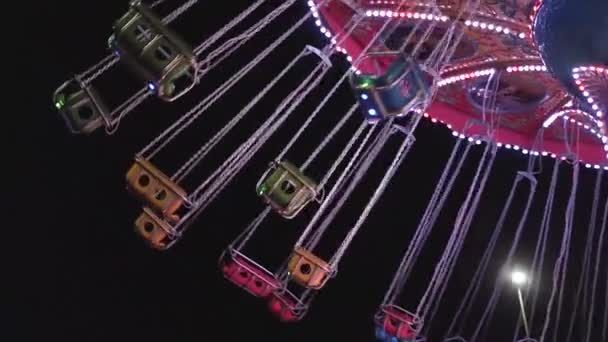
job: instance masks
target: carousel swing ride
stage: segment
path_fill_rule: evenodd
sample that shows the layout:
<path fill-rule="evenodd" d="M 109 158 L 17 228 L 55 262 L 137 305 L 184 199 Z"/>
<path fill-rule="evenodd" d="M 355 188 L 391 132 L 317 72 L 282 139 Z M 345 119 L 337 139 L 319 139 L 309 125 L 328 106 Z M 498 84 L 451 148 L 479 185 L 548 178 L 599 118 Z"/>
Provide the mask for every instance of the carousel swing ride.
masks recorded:
<path fill-rule="evenodd" d="M 506 283 L 496 276 L 488 296 L 482 297 L 488 270 L 502 244 L 508 251 L 499 261 L 504 269 L 513 269 L 527 230 L 534 230 L 535 247 L 527 272 L 534 284 L 520 274 L 515 278 L 522 314 L 513 324 L 512 341 L 547 341 L 580 335 L 584 341 L 608 341 L 608 295 L 604 301 L 601 288 L 607 293 L 605 277 L 608 207 L 605 173 L 608 167 L 608 1 L 596 0 L 309 0 L 308 10 L 265 46 L 256 46 L 255 54 L 235 70 L 226 71 L 219 87 L 206 87 L 206 76 L 225 64 L 251 41 L 304 1 L 257 0 L 193 48 L 171 25 L 201 3 L 189 0 L 162 17 L 157 9 L 169 6 L 165 0 L 148 3 L 132 0 L 123 16 L 115 21 L 107 46 L 112 53 L 61 85 L 52 96 L 54 104 L 72 133 L 87 135 L 104 128 L 109 136 L 118 130 L 121 121 L 155 97 L 168 104 L 192 97 L 203 87 L 207 95 L 143 147 L 126 173 L 127 189 L 142 206 L 141 214 L 134 220 L 135 231 L 151 248 L 161 251 L 174 247 L 212 204 L 297 111 L 306 106 L 306 118 L 261 174 L 255 190 L 265 207 L 220 255 L 220 268 L 226 280 L 268 303 L 268 310 L 283 322 L 297 322 L 307 315 L 317 294 L 337 275 L 341 260 L 416 144 L 415 132 L 424 119 L 449 127 L 456 142 L 399 264 L 373 319 L 377 339 L 388 342 L 433 341 L 485 341 Z M 495 226 L 445 332 L 432 328 L 467 240 L 476 228 L 474 223 L 498 153 L 506 149 L 520 152 L 527 163 L 514 177 Z M 218 107 L 259 64 L 269 59 L 281 65 L 269 81 L 260 82 L 243 106 L 198 146 L 191 146 L 191 153 L 171 169 L 158 162 L 206 113 Z M 408 290 L 413 271 L 450 199 L 457 182 L 466 182 L 467 189 L 435 267 L 427 271 L 428 284 L 419 294 Z M 266 220 L 273 215 L 286 219 L 306 217 L 306 227 L 293 236 L 291 251 L 274 265 L 258 262 L 250 241 L 258 238 Z M 383 176 L 356 219 L 330 251 L 318 246 L 331 240 L 328 230 L 371 171 L 384 159 Z M 575 209 L 585 211 L 589 221 L 574 309 L 562 309 L 575 220 Z M 329 105 L 342 107 L 343 113 L 309 152 L 300 164 L 287 157 Z M 259 105 L 268 99 L 280 99 L 273 109 L 255 119 L 258 126 L 238 144 L 222 162 L 213 157 L 216 150 Z M 142 86 L 116 105 L 95 84 L 99 77 L 111 73 L 113 78 L 135 76 Z M 301 51 L 287 59 L 274 53 L 293 38 L 294 32 L 314 22 L 326 38 L 324 47 L 301 44 Z M 596 174 L 591 208 L 576 208 L 580 174 L 583 168 Z M 559 190 L 568 192 L 563 227 L 551 226 Z M 560 251 L 553 265 L 547 256 L 548 236 L 563 228 Z M 317 180 L 309 169 L 322 153 L 332 153 L 331 164 Z M 529 217 L 535 202 L 543 207 L 541 227 L 530 227 Z M 538 178 L 548 173 L 550 184 L 546 199 L 537 196 Z M 516 218 L 514 236 L 503 238 L 506 222 Z M 336 142 L 353 121 L 357 127 L 345 142 Z M 217 165 L 205 178 L 194 172 L 203 165 Z M 338 99 L 338 92 L 346 87 L 352 95 L 350 104 Z M 552 171 L 542 172 L 541 163 L 554 158 Z M 551 289 L 547 295 L 537 290 L 539 281 Z M 350 67 L 340 68 L 338 61 L 344 55 Z M 474 303 L 483 303 L 480 316 L 473 311 Z M 293 86 L 289 92 L 277 90 L 286 82 Z M 464 167 L 474 170 L 471 178 L 462 173 Z M 558 181 L 568 171 L 569 184 Z M 337 154 L 328 148 L 343 145 Z"/>

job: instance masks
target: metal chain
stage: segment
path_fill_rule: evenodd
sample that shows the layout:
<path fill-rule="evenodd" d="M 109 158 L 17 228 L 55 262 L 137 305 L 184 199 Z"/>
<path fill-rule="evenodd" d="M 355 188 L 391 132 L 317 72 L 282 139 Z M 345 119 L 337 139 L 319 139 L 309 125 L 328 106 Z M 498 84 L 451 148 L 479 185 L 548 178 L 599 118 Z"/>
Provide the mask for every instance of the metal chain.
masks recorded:
<path fill-rule="evenodd" d="M 168 15 L 163 18 L 162 21 L 163 24 L 169 24 L 187 11 L 199 1 L 197 0 L 189 0 Z"/>
<path fill-rule="evenodd" d="M 358 163 L 358 165 L 353 169 L 354 173 L 350 182 L 342 195 L 337 201 L 330 212 L 315 230 L 311 239 L 304 247 L 310 251 L 314 250 L 324 235 L 331 223 L 349 198 L 352 193 L 357 187 L 363 179 L 369 168 L 376 159 L 382 150 L 385 144 L 390 137 L 393 131 L 392 123 L 394 118 L 390 118 L 386 123 L 379 135 L 377 140 Z"/>
<path fill-rule="evenodd" d="M 447 263 L 454 253 L 456 241 L 461 235 L 461 226 L 460 224 L 464 218 L 465 212 L 468 212 L 469 204 L 475 194 L 475 189 L 478 185 L 483 172 L 487 164 L 487 159 L 490 149 L 490 145 L 488 144 L 485 150 L 476 172 L 475 176 L 471 185 L 466 199 L 460 209 L 454 225 L 454 230 L 451 235 L 440 261 L 436 265 L 434 273 L 428 287 L 419 303 L 418 307 L 416 311 L 419 317 L 423 317 L 423 315 L 427 310 L 428 303 L 434 298 L 438 285 L 441 281 L 444 274 Z"/>
<path fill-rule="evenodd" d="M 113 54 L 107 56 L 98 63 L 78 76 L 83 79 L 83 83 L 85 86 L 90 84 L 94 80 L 104 73 L 117 63 L 120 60 L 119 57 Z M 97 70 L 94 72 L 92 71 Z"/>
<path fill-rule="evenodd" d="M 211 178 L 209 178 L 190 196 L 193 200 L 194 204 L 193 208 L 175 228 L 182 231 L 188 228 L 188 224 L 197 218 L 206 208 L 209 204 L 213 202 L 226 185 L 230 183 L 235 176 L 267 140 L 282 124 L 290 115 L 301 102 L 313 89 L 317 87 L 323 77 L 329 68 L 324 68 L 314 81 L 302 92 L 298 91 L 299 95 L 293 102 L 284 115 L 269 128 L 267 133 L 262 136 L 259 140 L 252 137 L 235 152 L 227 162 L 232 162 L 232 164 L 226 166 L 226 170 L 203 194 L 199 196 L 198 193 L 203 190 L 206 184 Z M 301 85 L 308 83 L 305 80 Z M 307 79 L 314 75 L 314 71 L 313 73 Z M 250 146 L 255 142 L 254 147 Z M 319 63 L 318 67 L 322 66 Z"/>
<path fill-rule="evenodd" d="M 591 290 L 590 304 L 587 319 L 586 333 L 584 342 L 591 342 L 591 336 L 594 319 L 594 311 L 598 279 L 600 272 L 600 268 L 602 257 L 602 253 L 605 252 L 604 244 L 606 241 L 606 227 L 608 219 L 608 199 L 605 205 L 603 221 L 597 243 L 597 255 L 594 270 L 594 275 Z M 596 191 L 594 198 L 594 209 L 596 209 L 596 205 L 600 202 L 599 197 L 599 190 L 600 186 L 599 179 L 602 178 L 603 173 L 600 169 L 598 173 L 598 181 Z M 596 221 L 597 216 L 593 214 L 592 220 Z M 608 290 L 604 288 L 604 292 L 608 292 Z M 593 210 L 595 214 L 598 211 Z M 605 321 L 603 328 L 605 330 Z"/>
<path fill-rule="evenodd" d="M 302 165 L 301 170 L 305 171 L 312 162 L 317 158 L 320 153 L 329 143 L 358 109 L 359 104 L 354 104 L 347 113 L 343 115 L 342 119 L 336 124 L 330 133 L 326 135 L 322 142 L 319 144 Z M 358 137 L 358 135 L 363 130 L 359 130 L 358 133 L 353 137 Z M 318 188 L 322 188 L 320 184 Z"/>
<path fill-rule="evenodd" d="M 241 165 L 247 162 L 252 156 L 269 138 L 295 110 L 295 109 L 312 90 L 316 88 L 329 69 L 323 68 L 323 64 L 318 64 L 316 69 L 300 85 L 277 109 L 272 117 L 268 119 L 266 123 L 255 133 L 245 145 L 245 154 L 240 156 L 232 166 L 240 169 Z M 203 186 L 199 186 L 195 192 L 191 196 L 197 204 L 208 195 L 213 188 L 206 191 L 204 195 L 199 198 L 198 193 L 203 190 Z M 291 101 L 290 106 L 282 117 L 277 120 L 274 118 L 279 115 L 283 109 Z M 321 71 L 313 81 L 313 77 L 320 69 Z M 300 90 L 310 82 L 311 82 L 305 90 Z M 267 130 L 266 125 L 273 123 Z M 258 140 L 258 134 L 262 134 L 260 138 Z M 248 145 L 254 147 L 249 149 Z M 220 180 L 225 180 L 223 176 Z M 237 171 L 228 171 L 234 173 Z M 290 101 L 292 97 L 294 100 Z"/>
<path fill-rule="evenodd" d="M 239 123 L 264 96 L 286 75 L 304 55 L 304 50 L 294 57 L 290 62 L 274 79 L 265 86 L 263 90 L 258 93 L 236 116 L 213 137 L 205 144 L 185 163 L 181 167 L 171 178 L 179 183 L 191 172 L 193 168 L 201 162 L 211 149 L 212 149 Z"/>
<path fill-rule="evenodd" d="M 581 276 L 579 278 L 577 287 L 574 298 L 574 302 L 572 311 L 573 315 L 570 320 L 566 341 L 569 341 L 572 336 L 580 302 L 581 291 L 582 293 L 584 289 L 584 294 L 582 304 L 583 320 L 587 320 L 586 314 L 587 312 L 586 308 L 588 308 L 587 293 L 593 250 L 594 239 L 596 235 L 596 231 L 597 225 L 601 184 L 602 182 L 602 173 L 600 170 L 596 177 L 595 188 L 587 234 L 587 240 L 585 246 L 585 251 L 583 259 Z"/>
<path fill-rule="evenodd" d="M 245 18 L 263 4 L 266 0 L 257 0 L 254 4 L 250 5 L 246 10 L 242 12 L 210 37 L 197 46 L 194 50 L 195 54 L 198 55 L 222 37 L 227 32 L 237 25 Z"/>
<path fill-rule="evenodd" d="M 324 176 L 319 183 L 318 188 L 323 189 L 338 167 L 344 160 L 354 145 L 354 144 L 359 138 L 363 132 L 369 125 L 366 121 L 362 121 L 354 135 L 351 138 L 347 144 L 346 147 L 334 162 L 328 172 Z M 306 161 L 304 164 L 307 165 Z"/>
<path fill-rule="evenodd" d="M 444 198 L 447 198 L 447 194 L 451 191 L 451 185 L 444 189 L 446 181 L 450 173 L 451 168 L 455 160 L 463 140 L 458 140 L 454 147 L 442 174 L 429 203 L 404 256 L 394 276 L 382 302 L 383 305 L 393 303 L 400 293 L 407 279 L 408 271 L 413 265 L 418 255 L 430 232 L 430 228 L 433 224 L 427 224 L 428 220 L 434 211 L 438 211 L 442 208 L 445 201 L 439 201 L 441 193 L 444 192 Z M 460 161 L 454 171 L 449 183 L 453 184 L 459 173 L 472 145 L 468 144 L 466 149 L 460 159 Z"/>
<path fill-rule="evenodd" d="M 537 283 L 541 281 L 542 277 L 542 272 L 544 266 L 548 236 L 550 230 L 553 213 L 555 197 L 559 176 L 559 172 L 562 159 L 556 158 L 554 165 L 549 188 L 543 213 L 543 216 L 540 227 L 540 233 L 541 237 L 536 245 L 532 268 L 532 276 L 537 279 Z M 529 327 L 532 331 L 534 328 L 534 321 L 539 292 L 539 288 L 535 286 L 533 288 L 531 315 L 529 321 Z"/>
<path fill-rule="evenodd" d="M 233 248 L 237 251 L 241 251 L 252 237 L 265 219 L 271 211 L 271 206 L 267 205 L 263 211 L 251 222 L 248 226 L 231 244 L 231 246 L 236 246 Z"/>
<path fill-rule="evenodd" d="M 517 176 L 513 183 L 509 194 L 498 221 L 494 229 L 493 233 L 474 275 L 457 311 L 454 315 L 451 323 L 447 331 L 446 336 L 451 336 L 459 320 L 461 323 L 457 331 L 458 336 L 463 334 L 464 324 L 467 320 L 482 283 L 483 279 L 499 238 L 503 230 L 504 224 L 513 202 L 518 185 L 521 179 Z"/>
<path fill-rule="evenodd" d="M 560 283 L 560 279 L 565 278 L 565 267 L 564 262 L 569 251 L 571 235 L 573 226 L 573 221 L 574 207 L 576 199 L 576 195 L 578 184 L 579 165 L 577 162 L 574 166 L 573 178 L 573 182 L 566 212 L 566 222 L 559 256 L 555 264 L 553 272 L 553 283 L 551 293 L 547 307 L 547 311 L 544 324 L 540 338 L 540 342 L 544 342 L 551 320 L 552 309 L 558 289 L 558 283 Z"/>
<path fill-rule="evenodd" d="M 329 264 L 332 270 L 337 270 L 338 265 L 344 254 L 374 207 L 383 194 L 401 164 L 408 154 L 415 140 L 413 134 L 419 122 L 422 115 L 417 115 L 418 116 L 412 120 L 417 120 L 416 121 L 409 133 L 408 133 L 379 185 L 353 227 L 352 227 L 336 252 L 331 259 Z"/>
<path fill-rule="evenodd" d="M 122 119 L 135 108 L 145 101 L 153 93 L 147 92 L 141 96 L 136 98 L 123 109 L 120 113 L 117 118 L 111 120 L 113 125 L 106 127 L 106 133 L 110 135 L 114 134 L 117 130 Z"/>
<path fill-rule="evenodd" d="M 310 11 L 296 23 L 242 69 L 236 73 L 211 94 L 194 107 L 158 136 L 140 151 L 139 155 L 145 158 L 149 159 L 159 152 L 194 121 L 221 96 L 231 88 L 260 62 L 271 53 L 311 16 Z M 153 150 L 150 150 L 155 146 L 157 147 Z"/>
<path fill-rule="evenodd" d="M 524 172 L 519 172 L 517 176 L 517 180 L 522 180 L 524 177 L 530 181 L 530 187 L 525 207 L 516 230 L 515 236 L 505 262 L 503 264 L 505 268 L 511 265 L 516 251 L 519 246 L 531 207 L 532 206 L 537 186 L 537 181 L 531 174 Z M 484 326 L 484 324 L 490 320 L 493 314 L 501 292 L 504 286 L 504 283 L 500 276 L 495 281 L 493 293 L 484 313 L 478 324 L 475 332 L 470 342 L 476 341 L 480 331 Z M 489 324 L 485 326 L 487 330 Z M 484 336 L 481 340 L 485 340 Z"/>

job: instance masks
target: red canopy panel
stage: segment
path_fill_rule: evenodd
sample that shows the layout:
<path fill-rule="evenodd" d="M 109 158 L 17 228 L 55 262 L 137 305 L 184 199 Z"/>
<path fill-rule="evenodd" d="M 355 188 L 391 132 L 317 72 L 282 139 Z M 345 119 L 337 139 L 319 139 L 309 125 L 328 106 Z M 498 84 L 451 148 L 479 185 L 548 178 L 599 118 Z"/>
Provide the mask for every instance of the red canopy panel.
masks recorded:
<path fill-rule="evenodd" d="M 517 146 L 523 150 L 545 151 L 558 155 L 566 154 L 569 148 L 578 151 L 580 160 L 590 164 L 608 165 L 608 159 L 602 140 L 604 129 L 584 115 L 571 114 L 566 121 L 561 116 L 544 129 L 542 146 L 535 145 L 535 141 L 544 124 L 554 114 L 569 108 L 564 106 L 571 100 L 566 91 L 544 68 L 539 70 L 543 65 L 529 36 L 529 29 L 535 0 L 518 0 L 514 6 L 510 1 L 485 1 L 470 19 L 462 20 L 459 29 L 464 29 L 464 36 L 449 64 L 441 71 L 442 80 L 481 70 L 492 69 L 500 72 L 499 98 L 497 120 L 499 125 L 496 136 L 498 142 Z M 377 73 L 387 66 L 391 60 L 365 60 L 359 64 L 357 59 L 365 48 L 373 41 L 368 51 L 389 51 L 402 48 L 404 38 L 398 35 L 407 36 L 417 24 L 421 25 L 414 36 L 414 42 L 422 36 L 419 31 L 432 21 L 437 22 L 437 27 L 428 40 L 427 49 L 432 49 L 443 34 L 444 30 L 452 21 L 457 20 L 458 11 L 465 0 L 438 1 L 441 9 L 441 16 L 427 17 L 424 2 L 407 1 L 400 7 L 401 0 L 345 0 L 341 1 L 330 1 L 319 9 L 322 23 L 334 36 L 340 49 L 348 54 L 358 70 L 368 73 Z M 442 84 L 435 102 L 426 110 L 430 116 L 450 125 L 454 131 L 470 136 L 485 133 L 486 127 L 473 123 L 482 119 L 482 109 L 476 100 L 475 91 L 487 82 L 488 75 L 476 75 L 464 79 Z M 399 24 L 393 35 L 384 38 L 382 43 L 373 40 L 389 17 Z M 356 13 L 364 18 L 347 38 L 344 31 Z M 570 131 L 577 132 L 577 147 L 567 146 L 564 142 Z"/>

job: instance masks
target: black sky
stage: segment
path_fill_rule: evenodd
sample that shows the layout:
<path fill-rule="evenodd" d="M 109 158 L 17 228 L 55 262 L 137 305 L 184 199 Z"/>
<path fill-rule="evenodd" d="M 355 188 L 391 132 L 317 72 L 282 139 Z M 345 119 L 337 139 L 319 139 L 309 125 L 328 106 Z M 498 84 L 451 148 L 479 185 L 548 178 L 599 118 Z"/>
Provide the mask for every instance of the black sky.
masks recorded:
<path fill-rule="evenodd" d="M 9 271 L 8 315 L 3 315 L 10 341 L 51 340 L 76 341 L 203 341 L 211 339 L 226 341 L 373 341 L 373 325 L 371 320 L 424 209 L 455 141 L 447 128 L 425 121 L 417 134 L 417 144 L 349 250 L 337 275 L 316 299 L 306 318 L 298 324 L 282 324 L 268 313 L 264 304 L 224 280 L 216 264 L 223 249 L 264 207 L 253 189 L 264 168 L 306 117 L 306 108 L 297 113 L 175 247 L 164 254 L 152 251 L 133 233 L 132 225 L 140 206 L 125 192 L 124 175 L 136 152 L 252 55 L 308 9 L 303 1 L 245 51 L 214 72 L 185 99 L 171 106 L 152 99 L 126 119 L 116 135 L 73 136 L 68 133 L 52 105 L 50 96 L 56 87 L 73 72 L 84 69 L 107 54 L 105 47 L 112 23 L 127 8 L 124 2 L 89 2 L 66 0 L 40 3 L 28 18 L 34 24 L 25 28 L 33 91 L 27 93 L 25 103 L 31 110 L 10 112 L 9 136 L 17 138 L 8 153 L 17 157 L 10 167 L 17 174 L 9 181 L 8 222 L 6 229 L 19 235 L 8 242 L 10 254 L 5 260 Z M 525 168 L 525 159 L 520 153 L 500 150 L 490 181 L 434 327 L 439 331 L 448 324 L 489 238 L 517 171 Z M 235 113 L 283 65 L 306 44 L 322 46 L 325 42 L 310 21 L 276 54 L 190 130 L 159 159 L 160 166 L 171 170 Z M 472 161 L 464 169 L 464 182 L 459 182 L 400 302 L 413 309 L 434 268 L 475 168 Z M 280 263 L 314 211 L 308 210 L 289 223 L 273 216 L 248 248 L 252 256 L 276 265 Z M 193 43 L 210 34 L 249 2 L 243 1 L 201 3 L 174 26 Z M 396 138 L 372 168 L 369 178 L 335 222 L 321 246 L 321 253 L 330 253 L 354 221 L 392 158 Z M 346 88 L 287 158 L 300 163 L 354 101 Z M 595 173 L 582 169 L 571 270 L 580 270 Z M 537 197 L 517 260 L 525 266 L 533 252 L 553 160 L 545 160 Z M 279 89 L 252 116 L 199 170 L 201 178 L 248 133 L 285 95 L 285 89 Z M 519 311 L 513 291 L 505 291 L 486 341 L 510 341 Z M 476 311 L 482 310 L 512 238 L 525 194 L 520 194 L 493 262 Z M 569 190 L 571 166 L 563 165 L 548 258 L 553 265 L 563 230 L 563 214 Z M 311 175 L 320 179 L 358 124 L 355 119 L 311 168 Z M 129 94 L 139 84 L 121 67 L 99 81 L 108 94 Z M 337 79 L 346 66 L 339 58 L 335 69 L 307 103 L 314 103 Z M 312 57 L 285 82 L 293 87 L 314 61 Z M 546 297 L 550 283 L 546 276 L 539 285 Z M 608 193 L 608 180 L 603 181 L 603 202 Z M 578 278 L 575 271 L 566 282 L 572 286 Z M 474 161 L 484 147 L 476 147 Z M 607 290 L 600 286 L 599 299 Z"/>

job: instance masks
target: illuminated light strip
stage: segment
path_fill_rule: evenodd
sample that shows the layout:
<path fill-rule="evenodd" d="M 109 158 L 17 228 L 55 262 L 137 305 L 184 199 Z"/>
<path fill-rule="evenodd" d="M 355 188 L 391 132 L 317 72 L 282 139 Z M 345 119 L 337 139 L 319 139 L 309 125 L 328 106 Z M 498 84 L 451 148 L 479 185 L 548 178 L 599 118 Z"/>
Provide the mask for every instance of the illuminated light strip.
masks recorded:
<path fill-rule="evenodd" d="M 523 39 L 527 38 L 529 36 L 524 32 L 518 32 L 511 29 L 507 27 L 503 27 L 503 25 L 498 25 L 494 23 L 490 22 L 475 20 L 466 20 L 464 25 L 485 31 L 495 32 L 498 33 L 502 33 L 506 35 L 511 35 L 518 38 Z"/>
<path fill-rule="evenodd" d="M 497 70 L 493 68 L 488 68 L 490 69 L 485 69 L 472 72 L 465 73 L 458 75 L 449 77 L 438 82 L 438 86 L 441 87 L 466 80 L 471 79 L 477 78 L 494 74 Z"/>
<path fill-rule="evenodd" d="M 550 126 L 557 118 L 561 117 L 574 123 L 593 134 L 604 143 L 608 144 L 608 136 L 603 135 L 590 126 L 567 116 L 564 114 L 571 113 L 583 114 L 592 119 L 593 117 L 583 111 L 573 109 L 569 109 L 554 114 L 542 124 L 545 128 Z M 463 73 L 459 75 L 452 76 L 442 80 L 437 84 L 441 87 L 454 83 L 470 79 L 489 75 L 495 73 L 497 69 L 485 69 L 472 72 Z M 505 68 L 508 72 L 546 72 L 547 68 L 543 65 L 529 65 L 509 66 Z M 496 146 L 512 150 L 519 151 L 525 155 L 532 155 L 537 156 L 539 155 L 548 156 L 549 152 L 541 152 L 533 150 L 529 150 L 513 144 L 504 144 L 499 142 Z M 457 131 L 452 130 L 452 136 L 462 139 L 466 139 L 470 142 L 474 141 L 474 138 L 469 137 Z M 593 165 L 585 163 L 585 167 L 599 169 L 603 167 L 598 164 Z M 551 158 L 557 158 L 557 155 L 551 154 Z M 429 119 L 428 112 L 423 115 Z M 432 118 L 431 121 L 437 123 L 436 119 Z M 603 168 L 608 171 L 608 165 Z M 603 149 L 608 150 L 608 145 Z M 448 124 L 448 128 L 452 128 Z M 475 142 L 479 144 L 480 142 Z"/>
<path fill-rule="evenodd" d="M 581 66 L 573 69 L 573 78 L 575 79 L 575 83 L 579 86 L 579 90 L 583 93 L 582 94 L 586 99 L 589 104 L 592 104 L 592 107 L 595 113 L 598 118 L 602 118 L 604 114 L 590 92 L 586 91 L 586 87 L 583 81 L 581 81 L 581 72 L 591 71 L 608 76 L 608 68 L 589 66 L 591 67 Z"/>
<path fill-rule="evenodd" d="M 595 129 L 590 126 L 567 115 L 563 115 L 569 112 L 577 112 L 575 111 L 563 111 L 555 114 L 560 114 L 562 115 L 557 115 L 557 117 L 562 116 L 563 119 L 579 126 L 588 131 L 593 135 L 599 139 L 604 143 L 608 141 L 608 137 L 599 132 Z M 606 148 L 604 149 L 608 151 L 608 147 L 604 147 Z M 547 127 L 549 126 L 545 126 L 545 128 Z"/>
<path fill-rule="evenodd" d="M 534 38 L 534 33 L 533 26 L 535 21 L 537 17 L 538 12 L 541 7 L 544 0 L 537 0 L 533 7 L 532 12 L 529 17 L 530 21 L 528 28 L 530 32 L 530 35 L 529 35 L 534 46 L 537 46 L 536 42 Z"/>
<path fill-rule="evenodd" d="M 332 38 L 332 35 L 330 31 L 325 27 L 323 25 L 319 17 L 320 17 L 318 11 L 316 4 L 311 0 L 309 0 L 307 3 L 313 16 L 316 20 L 315 19 L 315 23 L 319 28 L 321 33 L 328 38 Z M 331 43 L 336 44 L 335 38 L 334 40 L 333 38 Z"/>
<path fill-rule="evenodd" d="M 521 71 L 518 69 L 521 65 L 523 71 L 546 71 L 546 67 L 542 64 L 537 64 L 543 62 L 539 59 L 533 59 L 535 60 L 525 59 L 523 62 L 521 58 L 499 59 L 492 57 L 479 61 L 469 62 L 456 65 L 452 67 L 446 68 L 443 72 L 443 74 L 449 73 L 457 70 L 468 69 L 472 67 L 482 67 L 492 62 L 503 64 L 503 65 L 512 63 L 510 64 L 520 63 L 517 65 L 511 65 L 511 71 L 508 72 Z M 528 69 L 526 70 L 525 67 L 526 65 L 521 63 L 527 63 Z"/>
<path fill-rule="evenodd" d="M 602 131 L 603 124 L 601 121 L 597 121 L 592 115 L 584 111 L 576 109 L 569 109 L 559 112 L 563 114 L 568 113 L 575 113 L 586 117 L 594 123 L 600 130 L 600 134 Z M 575 122 L 575 119 L 570 119 L 574 121 L 571 122 Z M 593 129 L 594 133 L 595 135 L 595 129 Z M 601 136 L 602 135 L 598 136 L 601 137 Z"/>
<path fill-rule="evenodd" d="M 530 150 L 514 144 L 497 142 L 497 147 L 521 152 L 524 155 L 542 156 L 545 157 L 549 156 L 554 159 L 559 158 L 556 154 L 545 151 Z M 460 139 L 466 139 L 470 142 L 474 142 L 478 145 L 482 143 L 483 141 L 466 135 L 455 130 L 453 130 L 451 125 L 444 122 L 444 121 L 431 117 L 429 113 L 425 112 L 423 116 L 431 120 L 431 122 L 436 123 L 440 122 L 452 131 L 453 136 Z M 563 113 L 555 116 L 557 117 L 561 116 L 565 120 L 569 120 L 586 129 L 593 133 L 593 129 L 567 116 L 563 116 Z M 593 164 L 585 163 L 585 168 L 593 168 L 597 170 L 601 169 L 603 167 L 598 164 Z M 595 135 L 603 141 L 608 143 L 608 137 L 595 133 Z M 580 112 L 577 110 L 567 110 L 566 112 Z M 608 170 L 608 164 L 607 166 L 603 166 L 604 170 Z M 562 161 L 566 159 L 566 157 L 561 157 Z M 585 162 L 580 159 L 581 164 Z"/>
<path fill-rule="evenodd" d="M 533 21 L 538 13 L 538 11 L 542 5 L 542 4 L 544 0 L 537 0 L 533 7 L 533 11 L 531 15 L 530 16 L 530 20 Z"/>
<path fill-rule="evenodd" d="M 485 64 L 492 62 L 497 61 L 497 59 L 492 57 L 486 59 L 482 61 L 468 62 L 464 63 L 451 67 L 447 68 L 444 70 L 444 74 L 447 73 L 457 70 L 467 69 L 474 66 Z"/>
<path fill-rule="evenodd" d="M 407 2 L 404 5 L 411 7 L 430 7 L 444 9 L 453 9 L 455 6 L 448 5 L 432 4 L 427 2 L 413 1 Z M 371 6 L 378 6 L 397 5 L 401 4 L 401 1 L 391 0 L 378 0 L 376 1 L 372 0 L 365 3 L 361 4 L 362 7 Z M 517 25 L 519 22 L 513 19 L 506 16 L 496 16 L 493 14 L 481 12 L 478 12 L 477 15 L 482 16 L 490 16 L 504 22 L 510 22 Z"/>
<path fill-rule="evenodd" d="M 546 72 L 547 70 L 546 66 L 542 65 L 523 65 L 519 66 L 510 66 L 506 68 L 507 73 L 522 72 Z"/>
<path fill-rule="evenodd" d="M 444 15 L 440 16 L 419 12 L 414 12 L 394 11 L 377 8 L 378 9 L 367 9 L 364 14 L 368 17 L 386 17 L 405 18 L 421 20 L 447 22 L 450 18 Z M 466 20 L 464 25 L 471 27 L 498 33 L 509 35 L 523 39 L 527 38 L 527 34 L 523 32 L 518 33 L 510 28 L 490 22 L 474 20 Z"/>
<path fill-rule="evenodd" d="M 600 134 L 595 130 L 589 126 L 582 123 L 581 122 L 569 117 L 570 116 L 563 116 L 564 121 L 569 121 L 574 124 L 574 123 L 593 134 L 594 135 L 604 143 L 604 151 L 608 152 L 608 141 L 608 136 Z M 607 158 L 608 160 L 608 153 L 607 152 L 606 159 Z"/>
<path fill-rule="evenodd" d="M 372 0 L 363 5 L 397 5 L 402 3 L 402 0 L 378 0 L 376 1 Z M 449 9 L 453 7 L 449 5 L 431 5 L 431 6 L 439 8 Z M 429 4 L 423 3 L 418 3 L 417 6 L 429 6 Z M 406 5 L 413 5 L 410 3 L 408 4 L 407 2 L 403 4 Z"/>
<path fill-rule="evenodd" d="M 307 3 L 309 7 L 313 17 L 316 18 L 315 23 L 319 28 L 320 32 L 326 37 L 330 39 L 333 45 L 337 45 L 337 41 L 328 28 L 324 27 L 321 21 L 317 6 L 312 0 L 309 0 Z M 348 53 L 345 49 L 339 46 L 336 46 L 336 51 L 340 52 L 346 55 L 347 62 L 352 62 L 353 58 Z M 352 68 L 356 74 L 362 73 L 356 67 L 352 66 Z"/>
<path fill-rule="evenodd" d="M 475 78 L 492 74 L 496 72 L 496 68 L 489 68 L 487 69 L 479 70 L 479 71 L 463 73 L 459 75 L 449 77 L 442 80 L 437 84 L 441 87 L 458 82 L 473 78 Z M 521 65 L 519 66 L 508 66 L 505 68 L 507 72 L 511 73 L 518 72 L 546 72 L 547 68 L 543 65 Z"/>
<path fill-rule="evenodd" d="M 603 118 L 604 114 L 598 104 L 598 102 L 593 96 L 591 92 L 587 91 L 587 87 L 581 79 L 581 73 L 586 73 L 591 72 L 596 73 L 600 76 L 608 76 L 608 68 L 591 66 L 582 66 L 573 68 L 572 73 L 575 82 L 578 86 L 580 91 L 592 108 L 597 119 L 593 118 L 596 124 L 604 134 L 606 134 L 606 128 L 604 124 L 601 119 Z M 601 139 L 604 144 L 604 150 L 608 152 L 608 137 L 605 135 L 603 135 Z M 606 155 L 606 159 L 608 159 L 608 153 Z"/>
<path fill-rule="evenodd" d="M 553 114 L 543 122 L 543 127 L 546 128 L 550 127 L 559 117 L 563 117 L 566 113 L 572 112 L 574 110 L 562 110 L 564 111 L 560 111 Z"/>
<path fill-rule="evenodd" d="M 449 19 L 449 17 L 444 15 L 442 16 L 436 16 L 436 15 L 419 12 L 411 12 L 395 11 L 380 9 L 369 9 L 365 11 L 366 17 L 383 17 L 406 18 L 433 21 L 438 21 L 447 22 Z"/>

